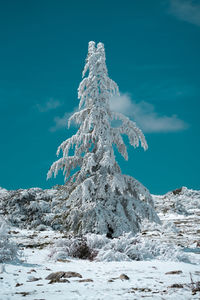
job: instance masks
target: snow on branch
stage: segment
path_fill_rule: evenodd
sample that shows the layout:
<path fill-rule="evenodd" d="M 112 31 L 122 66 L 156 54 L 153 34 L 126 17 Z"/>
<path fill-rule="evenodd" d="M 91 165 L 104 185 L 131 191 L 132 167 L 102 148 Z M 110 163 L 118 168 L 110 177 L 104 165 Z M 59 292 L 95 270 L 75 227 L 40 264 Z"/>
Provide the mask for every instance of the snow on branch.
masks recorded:
<path fill-rule="evenodd" d="M 67 179 L 73 169 L 79 166 L 81 169 L 80 174 L 86 174 L 81 178 L 86 178 L 93 175 L 94 170 L 107 169 L 107 172 L 111 173 L 117 170 L 113 147 L 114 143 L 118 150 L 123 157 L 128 161 L 128 155 L 126 146 L 121 135 L 125 134 L 128 136 L 130 144 L 134 147 L 138 147 L 140 141 L 142 147 L 146 150 L 148 146 L 141 130 L 137 127 L 135 123 L 130 120 L 122 114 L 116 113 L 110 111 L 109 100 L 113 95 L 119 95 L 119 89 L 117 84 L 109 78 L 107 69 L 104 45 L 100 42 L 95 47 L 95 42 L 91 41 L 88 47 L 88 53 L 85 66 L 83 72 L 83 79 L 80 84 L 78 90 L 78 97 L 80 100 L 79 107 L 79 111 L 74 113 L 69 119 L 68 126 L 70 126 L 72 121 L 80 126 L 76 134 L 62 143 L 58 148 L 57 155 L 59 155 L 61 149 L 63 153 L 63 157 L 54 162 L 48 173 L 48 179 L 54 174 L 55 177 L 58 173 L 59 169 L 64 169 L 65 179 Z M 122 123 L 120 127 L 113 128 L 111 125 L 113 119 L 119 119 Z M 68 155 L 71 148 L 74 152 L 73 156 Z M 86 167 L 91 160 L 93 165 L 92 167 Z M 88 76 L 85 75 L 88 70 Z"/>
<path fill-rule="evenodd" d="M 114 112 L 112 112 L 113 119 L 118 119 L 122 121 L 122 125 L 121 126 L 117 128 L 121 134 L 125 134 L 128 136 L 130 144 L 135 147 L 135 148 L 139 146 L 139 141 L 141 142 L 141 146 L 146 150 L 148 149 L 148 146 L 145 138 L 144 135 L 141 130 L 137 127 L 135 122 L 132 121 L 127 117 L 120 113 Z"/>

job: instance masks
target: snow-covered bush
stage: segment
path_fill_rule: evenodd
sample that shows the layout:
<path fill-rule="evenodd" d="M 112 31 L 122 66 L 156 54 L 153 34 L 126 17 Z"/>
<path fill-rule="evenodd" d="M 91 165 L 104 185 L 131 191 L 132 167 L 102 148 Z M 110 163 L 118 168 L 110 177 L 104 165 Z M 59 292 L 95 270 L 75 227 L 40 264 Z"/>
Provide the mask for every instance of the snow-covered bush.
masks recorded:
<path fill-rule="evenodd" d="M 5 221 L 0 216 L 0 263 L 2 263 L 15 260 L 16 259 L 18 259 L 18 249 L 16 244 L 12 241 L 11 240 L 8 233 L 9 229 L 9 227 Z"/>
<path fill-rule="evenodd" d="M 167 193 L 166 194 L 161 196 L 155 195 L 153 196 L 155 205 L 157 209 L 157 211 L 165 213 L 170 212 L 178 214 L 187 216 L 193 214 L 197 210 L 200 208 L 200 191 L 196 190 L 189 189 L 185 187 L 180 188 Z"/>
<path fill-rule="evenodd" d="M 129 176 L 122 175 L 120 168 L 115 159 L 113 148 L 114 144 L 122 156 L 127 160 L 128 158 L 127 150 L 123 140 L 123 135 L 127 135 L 130 143 L 133 147 L 138 147 L 140 143 L 146 151 L 147 144 L 143 134 L 136 124 L 120 113 L 111 112 L 109 102 L 111 97 L 115 95 L 119 95 L 118 85 L 109 78 L 105 60 L 104 44 L 100 43 L 96 46 L 94 42 L 89 42 L 88 54 L 83 72 L 83 77 L 85 77 L 79 85 L 78 96 L 80 100 L 79 107 L 79 111 L 73 114 L 69 120 L 68 126 L 72 121 L 80 125 L 77 133 L 62 143 L 58 148 L 57 155 L 62 151 L 64 155 L 59 159 L 53 163 L 48 173 L 47 178 L 57 175 L 59 170 L 63 170 L 66 181 L 70 175 L 72 170 L 79 168 L 67 182 L 65 187 L 68 191 L 68 195 L 65 200 L 66 206 L 66 211 L 62 216 L 62 221 L 67 231 L 75 234 L 82 235 L 88 233 L 107 234 L 107 236 L 114 237 L 120 236 L 124 232 L 130 232 L 137 233 L 140 229 L 140 223 L 143 218 L 147 218 L 152 221 L 159 222 L 159 219 L 154 209 L 152 197 L 146 188 L 136 180 Z M 117 119 L 120 123 L 118 127 L 112 127 L 112 121 Z M 70 148 L 74 151 L 73 155 L 69 155 Z"/>
<path fill-rule="evenodd" d="M 59 240 L 51 251 L 50 258 L 56 260 L 60 259 L 64 259 L 74 257 L 85 259 L 93 259 L 97 261 L 114 261 L 149 260 L 156 259 L 164 261 L 179 261 L 190 262 L 190 259 L 188 255 L 182 251 L 180 247 L 176 246 L 169 241 L 167 242 L 162 240 L 162 237 L 159 241 L 152 238 L 148 239 L 140 234 L 135 235 L 135 236 L 131 233 L 126 233 L 121 236 L 117 238 L 111 239 L 107 238 L 105 235 L 89 234 L 82 238 L 65 239 Z M 87 255 L 83 256 L 77 254 L 82 245 L 86 251 Z"/>
<path fill-rule="evenodd" d="M 52 211 L 51 204 L 51 199 L 56 193 L 55 189 L 49 190 L 43 190 L 39 188 L 32 188 L 28 189 L 23 189 L 7 191 L 5 189 L 4 193 L 1 193 L 2 189 L 0 191 L 0 211 L 2 215 L 6 215 L 8 220 L 10 224 L 14 226 L 18 226 L 21 228 L 36 228 L 41 225 L 47 226 L 51 226 L 51 224 L 55 215 Z"/>
<path fill-rule="evenodd" d="M 86 237 L 78 238 L 74 238 L 72 237 L 68 239 L 62 239 L 57 242 L 56 246 L 52 249 L 50 254 L 49 257 L 55 259 L 53 260 L 65 259 L 70 257 L 82 259 L 87 259 L 92 260 L 96 257 L 97 253 L 98 252 L 94 250 L 90 247 L 88 245 Z"/>
<path fill-rule="evenodd" d="M 189 262 L 189 259 L 187 255 L 181 251 L 180 247 L 175 246 L 169 242 L 168 243 L 161 240 L 148 239 L 142 236 L 140 233 L 135 236 L 131 233 L 126 233 L 120 237 L 111 240 L 104 237 L 91 234 L 87 234 L 87 242 L 90 247 L 98 252 L 96 259 L 98 261 L 111 261 L 134 260 L 150 260 L 155 259 L 167 261 L 180 261 Z M 103 246 L 102 240 L 104 240 L 104 244 Z M 98 238 L 101 242 L 99 243 Z"/>

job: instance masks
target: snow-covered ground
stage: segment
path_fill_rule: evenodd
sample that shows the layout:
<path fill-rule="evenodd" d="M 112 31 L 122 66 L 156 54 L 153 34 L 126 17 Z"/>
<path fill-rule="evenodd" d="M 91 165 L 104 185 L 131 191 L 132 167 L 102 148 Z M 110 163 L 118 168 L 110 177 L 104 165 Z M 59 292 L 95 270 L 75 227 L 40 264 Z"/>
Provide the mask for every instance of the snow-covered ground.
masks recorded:
<path fill-rule="evenodd" d="M 114 262 L 91 262 L 84 260 L 76 260 L 74 259 L 69 262 L 48 262 L 46 257 L 48 254 L 48 249 L 40 250 L 31 250 L 29 249 L 24 252 L 28 259 L 26 263 L 18 265 L 13 264 L 9 264 L 5 266 L 6 271 L 1 275 L 0 288 L 0 300 L 17 299 L 22 299 L 26 294 L 26 299 L 43 299 L 50 300 L 61 299 L 59 300 L 74 299 L 140 299 L 147 297 L 150 299 L 199 299 L 199 294 L 192 295 L 190 272 L 194 281 L 200 280 L 200 271 L 199 266 L 183 263 L 167 262 L 163 262 L 155 260 L 150 261 Z M 71 271 L 79 273 L 82 277 L 73 277 L 67 279 L 71 282 L 62 282 L 49 284 L 50 281 L 45 279 L 50 273 L 58 271 Z M 129 278 L 127 281 L 119 278 L 121 274 L 126 274 Z M 180 271 L 179 274 L 165 274 L 171 271 Z M 83 279 L 91 279 L 91 282 L 79 282 Z M 181 286 L 170 287 L 175 284 L 181 284 Z"/>
<path fill-rule="evenodd" d="M 0 265 L 0 300 L 17 299 L 53 300 L 58 299 L 62 300 L 71 299 L 141 299 L 145 298 L 152 299 L 200 299 L 200 292 L 197 287 L 200 277 L 200 192 L 184 188 L 161 196 L 154 196 L 155 207 L 164 225 L 151 224 L 144 222 L 141 233 L 134 237 L 128 234 L 118 239 L 109 239 L 92 235 L 87 236 L 87 244 L 98 252 L 93 261 L 68 257 L 69 241 L 63 232 L 48 230 L 41 231 L 33 229 L 28 230 L 17 227 L 11 227 L 9 232 L 10 240 L 17 244 L 21 252 L 20 260 Z M 45 279 L 52 272 L 61 272 L 59 282 L 52 281 Z M 139 254 L 134 259 L 134 253 Z M 63 272 L 77 272 L 71 274 Z"/>

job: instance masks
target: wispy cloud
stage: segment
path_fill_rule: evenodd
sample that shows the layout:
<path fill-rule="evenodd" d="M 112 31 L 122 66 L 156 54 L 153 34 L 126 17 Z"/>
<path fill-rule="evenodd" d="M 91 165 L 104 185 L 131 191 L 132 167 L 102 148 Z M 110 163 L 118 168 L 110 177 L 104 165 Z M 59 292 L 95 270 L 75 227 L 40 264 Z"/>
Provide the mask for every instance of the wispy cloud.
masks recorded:
<path fill-rule="evenodd" d="M 68 113 L 65 113 L 62 117 L 56 116 L 54 119 L 54 125 L 52 127 L 51 126 L 49 130 L 52 132 L 54 132 L 66 127 L 67 127 L 67 123 L 70 115 L 72 114 Z"/>
<path fill-rule="evenodd" d="M 170 116 L 160 115 L 155 111 L 155 107 L 151 104 L 145 101 L 137 102 L 133 101 L 128 94 L 123 94 L 120 96 L 110 98 L 110 105 L 112 110 L 115 111 L 120 112 L 128 116 L 135 121 L 140 128 L 145 132 L 171 132 L 180 131 L 185 129 L 189 126 L 184 121 L 180 119 L 175 115 Z"/>
<path fill-rule="evenodd" d="M 170 0 L 170 7 L 169 12 L 175 16 L 179 19 L 190 23 L 195 25 L 200 26 L 200 6 L 199 2 L 191 0 Z"/>
<path fill-rule="evenodd" d="M 76 112 L 77 110 L 78 112 L 78 107 L 76 108 L 71 112 L 66 112 L 62 117 L 58 116 L 57 115 L 54 119 L 54 125 L 51 127 L 49 129 L 50 132 L 54 132 L 62 129 L 67 127 L 68 125 L 68 120 L 72 114 Z"/>
<path fill-rule="evenodd" d="M 62 103 L 58 100 L 51 98 L 43 104 L 36 104 L 36 106 L 40 113 L 41 112 L 45 112 L 56 109 L 58 107 L 62 105 Z"/>
<path fill-rule="evenodd" d="M 180 131 L 186 129 L 189 125 L 175 115 L 167 116 L 159 115 L 155 110 L 154 106 L 146 101 L 136 102 L 132 100 L 129 94 L 123 94 L 120 96 L 115 96 L 110 99 L 110 106 L 112 111 L 120 112 L 134 120 L 141 129 L 145 132 L 171 132 Z M 73 112 L 67 112 L 62 116 L 56 116 L 54 119 L 54 125 L 49 129 L 52 133 L 62 129 L 67 127 L 68 120 L 71 115 L 79 109 L 75 108 Z"/>

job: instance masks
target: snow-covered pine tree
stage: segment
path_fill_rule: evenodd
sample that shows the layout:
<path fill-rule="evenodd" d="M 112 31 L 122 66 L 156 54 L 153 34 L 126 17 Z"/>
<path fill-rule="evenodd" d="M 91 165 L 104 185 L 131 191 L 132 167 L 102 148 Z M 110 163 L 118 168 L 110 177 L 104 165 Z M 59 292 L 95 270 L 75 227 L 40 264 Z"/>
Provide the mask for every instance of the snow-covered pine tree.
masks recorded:
<path fill-rule="evenodd" d="M 57 156 L 62 149 L 63 155 L 60 159 L 53 163 L 48 173 L 47 178 L 51 177 L 53 173 L 55 177 L 61 168 L 67 181 L 66 186 L 69 192 L 66 201 L 66 211 L 63 217 L 63 221 L 66 229 L 74 234 L 81 235 L 90 232 L 102 234 L 106 234 L 113 237 L 119 236 L 124 232 L 138 232 L 140 228 L 140 223 L 143 218 L 147 218 L 152 221 L 160 222 L 154 210 L 152 198 L 147 189 L 135 179 L 129 176 L 122 175 L 120 168 L 115 159 L 113 145 L 116 145 L 117 149 L 126 160 L 128 159 L 127 150 L 122 137 L 123 133 L 127 135 L 132 146 L 138 147 L 140 142 L 145 151 L 148 147 L 143 133 L 136 125 L 136 124 L 123 115 L 110 110 L 109 102 L 110 96 L 119 95 L 118 85 L 109 78 L 105 61 L 105 53 L 103 43 L 98 43 L 96 48 L 95 42 L 91 41 L 88 48 L 88 54 L 83 72 L 83 79 L 78 88 L 78 98 L 80 99 L 79 110 L 69 118 L 68 127 L 73 121 L 80 126 L 76 134 L 62 143 L 58 148 Z M 112 127 L 111 121 L 119 119 L 121 123 L 119 127 Z M 68 181 L 71 171 L 79 166 L 79 169 Z M 69 155 L 70 147 L 74 150 L 74 155 Z"/>

